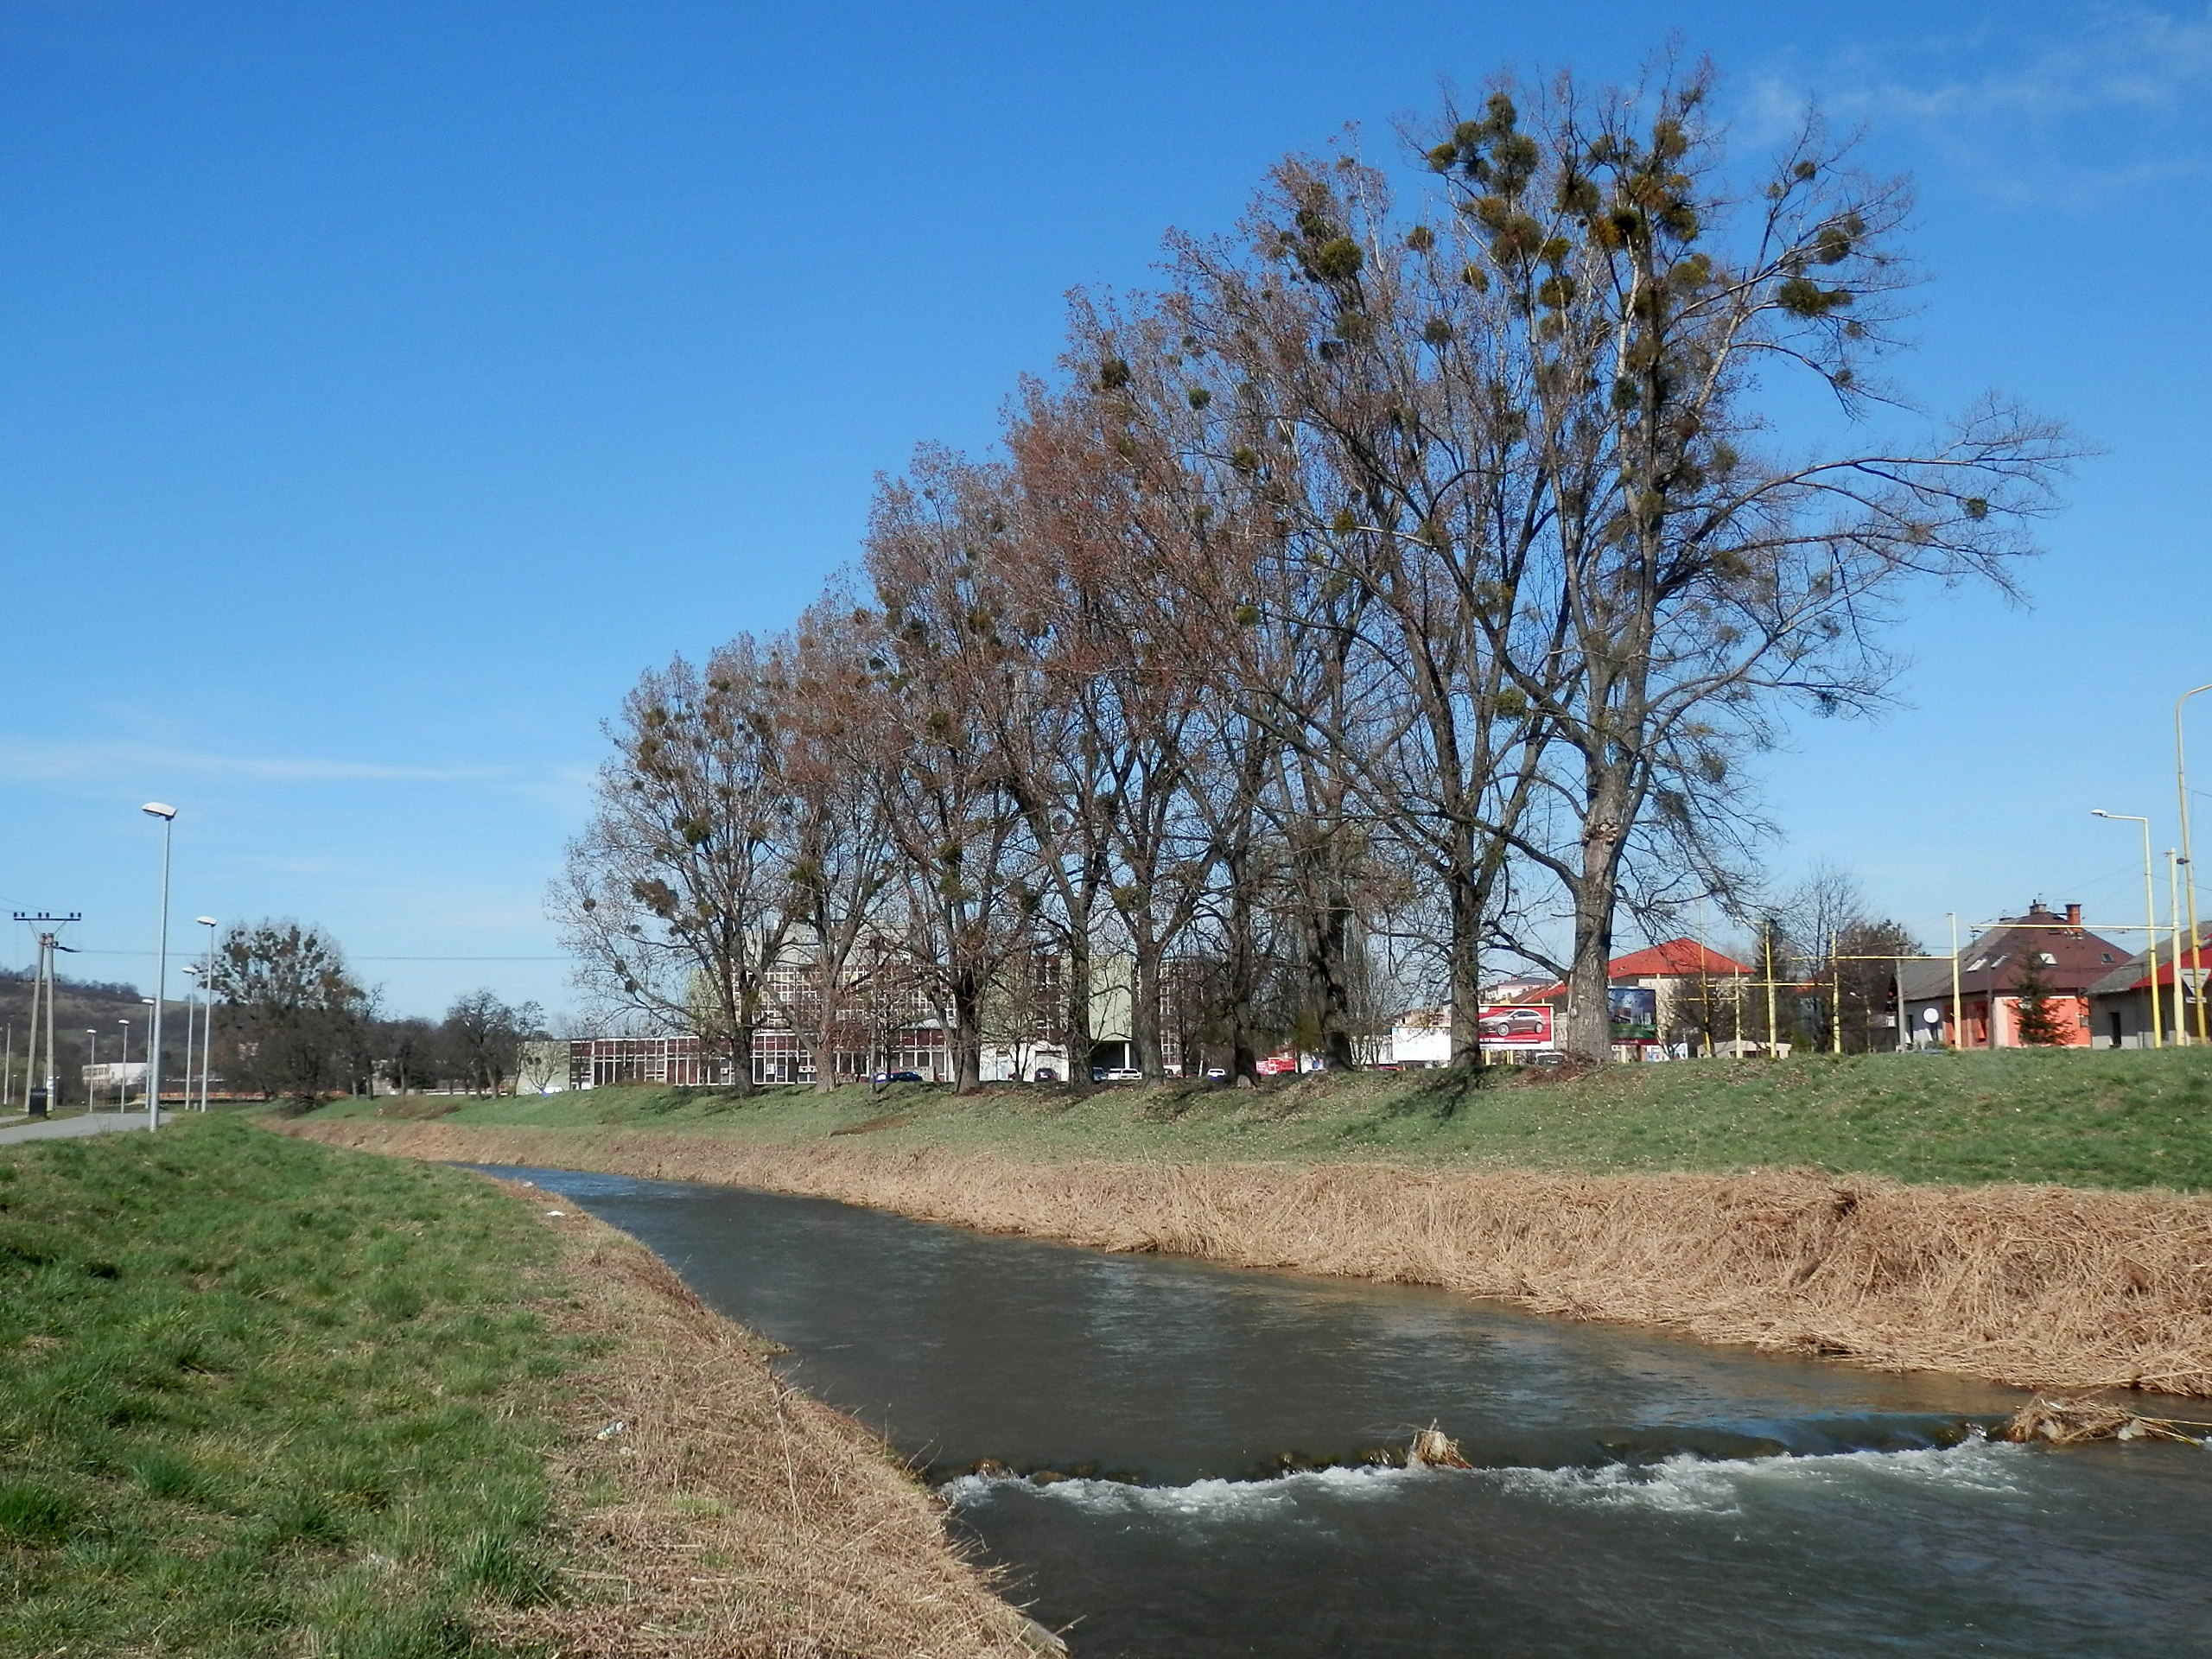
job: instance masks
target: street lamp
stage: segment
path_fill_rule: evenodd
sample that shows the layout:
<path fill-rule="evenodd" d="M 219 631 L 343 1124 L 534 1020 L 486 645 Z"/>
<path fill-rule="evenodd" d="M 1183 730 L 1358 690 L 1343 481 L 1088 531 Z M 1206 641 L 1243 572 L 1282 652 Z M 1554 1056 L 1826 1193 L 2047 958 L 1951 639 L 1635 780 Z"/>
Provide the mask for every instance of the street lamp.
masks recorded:
<path fill-rule="evenodd" d="M 209 930 L 201 982 L 203 1004 L 202 1033 L 202 1058 L 199 1110 L 204 1114 L 208 1109 L 209 1075 L 212 1066 L 212 1026 L 213 1009 L 213 961 L 218 921 L 214 917 L 203 915 L 195 918 L 197 924 Z"/>
<path fill-rule="evenodd" d="M 2183 718 L 2185 703 L 2196 696 L 2212 690 L 2212 683 L 2190 690 L 2176 701 L 2175 712 L 2177 793 L 2180 818 L 2182 861 L 2189 871 L 2186 886 L 2188 922 L 2190 931 L 2190 982 L 2196 995 L 2196 1041 L 2203 1044 L 2208 1037 L 2192 847 L 2189 795 L 2186 783 Z"/>
<path fill-rule="evenodd" d="M 86 1083 L 87 1097 L 87 1114 L 96 1110 L 95 1086 L 92 1079 L 92 1074 L 97 1069 L 97 1042 L 99 1033 L 97 1028 L 86 1028 L 89 1040 L 87 1066 Z"/>
<path fill-rule="evenodd" d="M 161 1090 L 161 1049 L 163 1007 L 166 993 L 166 955 L 168 920 L 171 852 L 174 821 L 178 809 L 159 801 L 143 804 L 141 811 L 163 823 L 163 844 L 161 902 L 157 948 L 156 984 L 149 1050 L 149 1130 L 158 1128 Z"/>
<path fill-rule="evenodd" d="M 2142 825 L 2144 873 L 2146 908 L 2146 936 L 2152 1046 L 2163 1047 L 2161 1006 L 2158 977 L 2157 925 L 2150 820 L 2145 817 L 2114 813 L 2096 808 L 2090 815 L 2107 820 L 2136 822 Z"/>
<path fill-rule="evenodd" d="M 122 1061 L 118 1070 L 118 1109 L 119 1115 L 127 1109 L 127 1083 L 129 1017 L 122 1017 L 117 1021 L 122 1027 Z"/>
<path fill-rule="evenodd" d="M 186 997 L 188 1024 L 184 1057 L 183 1092 L 185 1107 L 188 1109 L 192 1098 L 192 1067 L 195 1047 L 197 1005 L 189 984 Z M 200 970 L 198 963 L 187 963 L 181 969 L 190 982 L 196 983 Z"/>

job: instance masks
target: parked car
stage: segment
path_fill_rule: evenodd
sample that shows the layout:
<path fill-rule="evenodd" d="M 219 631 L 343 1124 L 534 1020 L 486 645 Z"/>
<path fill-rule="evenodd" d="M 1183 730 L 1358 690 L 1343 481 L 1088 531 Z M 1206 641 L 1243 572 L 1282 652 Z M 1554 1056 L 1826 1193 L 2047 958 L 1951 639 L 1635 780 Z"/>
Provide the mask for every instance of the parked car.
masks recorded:
<path fill-rule="evenodd" d="M 1135 1069 L 1094 1067 L 1091 1073 L 1092 1082 L 1122 1082 L 1141 1081 L 1142 1073 Z"/>
<path fill-rule="evenodd" d="M 899 1083 L 918 1083 L 925 1081 L 922 1074 L 912 1071 L 894 1071 L 876 1073 L 873 1080 L 879 1084 Z"/>
<path fill-rule="evenodd" d="M 1038 1066 L 1032 1071 L 1032 1080 L 1037 1082 L 1058 1082 L 1059 1074 L 1051 1066 Z"/>
<path fill-rule="evenodd" d="M 1550 1016 L 1541 1009 L 1523 1007 L 1482 1018 L 1478 1021 L 1478 1029 L 1480 1035 L 1496 1038 L 1522 1038 L 1541 1036 L 1548 1029 Z"/>

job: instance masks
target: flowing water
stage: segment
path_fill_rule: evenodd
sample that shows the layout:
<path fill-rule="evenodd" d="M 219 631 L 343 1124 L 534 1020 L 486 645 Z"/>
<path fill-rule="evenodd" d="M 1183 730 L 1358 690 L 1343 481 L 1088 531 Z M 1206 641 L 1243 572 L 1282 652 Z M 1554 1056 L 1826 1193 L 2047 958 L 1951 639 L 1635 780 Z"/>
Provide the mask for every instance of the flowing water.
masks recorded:
<path fill-rule="evenodd" d="M 1522 1314 L 1439 1292 L 1250 1271 L 975 1234 L 823 1200 L 562 1171 L 520 1173 L 644 1240 L 718 1310 L 786 1345 L 785 1376 L 870 1425 L 942 1484 L 961 1531 L 1011 1573 L 1010 1591 L 1085 1659 L 1184 1659 L 1187 1656 L 2212 1656 L 2212 1452 L 2164 1444 L 2043 1449 L 1986 1442 L 1974 1430 L 2010 1413 L 2022 1395 L 1955 1378 L 1897 1376 Z M 1458 1441 L 1474 1470 L 1402 1469 L 1369 1460 L 1433 1422 Z"/>

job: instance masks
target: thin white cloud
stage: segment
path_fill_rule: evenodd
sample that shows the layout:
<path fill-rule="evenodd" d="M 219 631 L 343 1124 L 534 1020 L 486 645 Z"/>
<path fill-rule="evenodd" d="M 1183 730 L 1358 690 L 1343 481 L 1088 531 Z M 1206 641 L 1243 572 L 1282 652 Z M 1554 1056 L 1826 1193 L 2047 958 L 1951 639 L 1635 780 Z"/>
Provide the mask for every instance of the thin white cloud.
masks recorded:
<path fill-rule="evenodd" d="M 1809 101 L 1841 128 L 1866 125 L 1878 142 L 1903 138 L 1994 194 L 2010 200 L 2087 205 L 2101 194 L 2207 171 L 2208 157 L 2194 118 L 2212 89 L 2212 11 L 2171 11 L 2138 7 L 2098 7 L 2056 29 L 1993 28 L 1967 35 L 1866 47 L 1827 59 L 1815 71 L 1800 64 L 1779 66 L 1749 79 L 1737 100 L 1738 125 L 1747 137 L 1776 139 L 1793 129 Z M 2182 124 L 2161 136 L 2158 129 L 2168 119 Z"/>
<path fill-rule="evenodd" d="M 251 781 L 309 783 L 335 781 L 484 781 L 509 775 L 506 768 L 480 766 L 416 766 L 320 758 L 229 755 L 148 745 L 106 742 L 41 744 L 0 738 L 0 777 L 27 782 L 53 782 L 127 777 L 137 779 L 177 775 L 230 778 Z"/>

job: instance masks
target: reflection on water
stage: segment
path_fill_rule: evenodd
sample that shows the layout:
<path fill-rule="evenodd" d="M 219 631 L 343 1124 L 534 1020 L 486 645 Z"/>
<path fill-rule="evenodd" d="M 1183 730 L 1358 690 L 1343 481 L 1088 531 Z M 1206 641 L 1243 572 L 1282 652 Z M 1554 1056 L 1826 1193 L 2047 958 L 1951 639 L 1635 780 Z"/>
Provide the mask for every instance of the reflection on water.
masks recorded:
<path fill-rule="evenodd" d="M 1548 1321 L 1428 1291 L 1265 1274 L 978 1235 L 814 1199 L 563 1172 L 526 1171 L 658 1250 L 715 1306 L 790 1347 L 786 1375 L 865 1421 L 945 1482 L 958 1521 L 1081 1656 L 1284 1655 L 2212 1655 L 2212 1454 L 2165 1445 L 2052 1452 L 1984 1443 L 1971 1428 L 2012 1410 L 2019 1395 L 1957 1379 L 1895 1376 L 1708 1347 L 1611 1327 Z M 1479 1467 L 1465 1471 L 1355 1466 L 1434 1421 Z M 969 1472 L 984 1459 L 1042 1481 Z"/>

